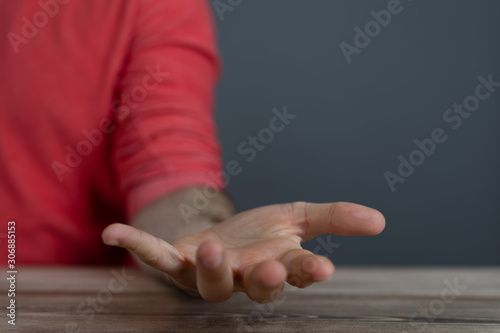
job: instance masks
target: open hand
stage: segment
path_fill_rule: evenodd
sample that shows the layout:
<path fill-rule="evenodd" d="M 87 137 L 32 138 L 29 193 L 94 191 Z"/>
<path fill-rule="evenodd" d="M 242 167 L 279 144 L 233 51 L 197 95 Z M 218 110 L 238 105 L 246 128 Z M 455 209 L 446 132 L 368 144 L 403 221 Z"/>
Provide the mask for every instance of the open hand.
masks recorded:
<path fill-rule="evenodd" d="M 344 202 L 321 204 L 295 202 L 288 204 L 280 204 L 261 207 L 240 213 L 220 223 L 205 231 L 180 238 L 170 244 L 159 238 L 125 224 L 112 224 L 103 231 L 102 237 L 106 244 L 125 248 L 136 255 L 145 263 L 165 273 L 174 285 L 191 294 L 198 294 L 209 302 L 220 302 L 226 300 L 235 292 L 245 292 L 251 300 L 261 303 L 272 301 L 278 297 L 283 289 L 285 281 L 300 288 L 328 279 L 334 273 L 334 266 L 328 258 L 315 254 L 302 248 L 301 243 L 323 234 L 350 235 L 377 235 L 385 228 L 385 219 L 380 212 L 364 206 Z"/>

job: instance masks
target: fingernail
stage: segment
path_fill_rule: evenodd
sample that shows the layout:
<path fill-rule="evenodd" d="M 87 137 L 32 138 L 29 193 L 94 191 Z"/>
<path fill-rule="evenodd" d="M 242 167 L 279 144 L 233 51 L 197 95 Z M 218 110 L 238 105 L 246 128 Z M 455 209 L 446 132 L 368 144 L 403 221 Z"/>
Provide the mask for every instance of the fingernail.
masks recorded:
<path fill-rule="evenodd" d="M 215 255 L 213 256 L 204 257 L 202 260 L 202 262 L 204 267 L 212 270 L 216 269 L 221 265 L 222 261 L 222 256 L 220 255 Z"/>
<path fill-rule="evenodd" d="M 103 242 L 107 245 L 112 246 L 116 246 L 120 243 L 116 240 L 111 240 Z"/>

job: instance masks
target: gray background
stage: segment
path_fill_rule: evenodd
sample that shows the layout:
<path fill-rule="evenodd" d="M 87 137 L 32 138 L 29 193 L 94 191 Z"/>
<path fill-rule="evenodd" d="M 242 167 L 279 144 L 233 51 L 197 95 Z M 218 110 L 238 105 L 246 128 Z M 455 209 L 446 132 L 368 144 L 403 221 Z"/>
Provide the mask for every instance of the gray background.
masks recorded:
<path fill-rule="evenodd" d="M 493 74 L 493 79 L 500 82 L 500 1 L 401 1 L 403 9 L 361 53 L 352 55 L 352 63 L 348 64 L 339 47 L 342 41 L 353 44 L 355 26 L 363 28 L 372 18 L 369 11 L 386 9 L 388 1 L 266 0 L 243 0 L 241 4 L 224 13 L 223 20 L 215 13 L 224 70 L 217 97 L 217 122 L 226 160 L 235 159 L 241 163 L 244 171 L 230 179 L 229 190 L 242 210 L 268 204 L 301 200 L 314 202 L 351 201 L 379 209 L 386 216 L 387 226 L 381 235 L 373 237 L 333 237 L 334 242 L 341 244 L 329 257 L 337 264 L 448 264 L 453 265 L 500 264 L 500 182 L 499 123 L 500 89 L 487 100 L 455 132 L 442 120 L 445 110 L 474 92 L 478 75 Z M 408 156 L 415 147 L 414 140 L 427 138 L 436 126 L 445 129 L 449 138 L 402 184 L 392 193 L 383 176 L 385 171 L 396 172 L 398 155 Z M 238 144 L 268 125 L 274 106 L 280 110 L 286 105 L 290 113 L 299 115 L 249 164 L 237 150 Z M 319 244 L 316 238 L 304 245 L 312 251 Z"/>

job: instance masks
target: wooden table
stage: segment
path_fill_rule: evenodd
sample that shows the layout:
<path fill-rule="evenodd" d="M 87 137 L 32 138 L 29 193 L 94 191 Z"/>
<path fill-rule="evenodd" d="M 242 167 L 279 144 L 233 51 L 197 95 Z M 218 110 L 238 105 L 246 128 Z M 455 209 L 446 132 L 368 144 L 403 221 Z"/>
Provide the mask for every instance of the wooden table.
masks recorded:
<path fill-rule="evenodd" d="M 5 277 L 0 283 L 0 306 L 2 314 L 0 321 L 0 332 L 385 332 L 500 332 L 500 268 L 449 268 L 337 267 L 337 272 L 329 281 L 303 289 L 287 287 L 283 295 L 273 303 L 259 305 L 251 301 L 243 294 L 236 294 L 227 302 L 214 304 L 190 297 L 176 290 L 171 289 L 133 269 L 127 268 L 124 275 L 121 267 L 89 268 L 32 267 L 20 269 L 17 274 L 16 289 L 16 326 L 9 325 L 5 312 L 11 298 L 7 296 L 9 285 Z"/>

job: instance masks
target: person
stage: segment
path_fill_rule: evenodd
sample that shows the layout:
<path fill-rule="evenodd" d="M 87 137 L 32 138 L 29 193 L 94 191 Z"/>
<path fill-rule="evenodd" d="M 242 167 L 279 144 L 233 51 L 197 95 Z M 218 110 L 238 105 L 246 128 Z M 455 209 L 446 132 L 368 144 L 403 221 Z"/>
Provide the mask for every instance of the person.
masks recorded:
<path fill-rule="evenodd" d="M 129 264 L 124 248 L 132 253 L 135 262 L 182 290 L 211 302 L 225 301 L 235 292 L 243 292 L 256 302 L 268 302 L 278 297 L 286 282 L 302 288 L 333 275 L 334 267 L 329 259 L 303 249 L 300 244 L 322 234 L 353 235 L 376 235 L 385 228 L 384 216 L 374 209 L 350 203 L 317 204 L 301 202 L 265 206 L 237 214 L 220 177 L 222 164 L 213 115 L 214 91 L 221 69 L 210 7 L 205 0 L 168 0 L 160 1 L 19 0 L 0 2 L 2 36 L 0 75 L 4 82 L 0 94 L 0 183 L 1 221 L 15 223 L 17 265 L 114 265 Z M 2 256 L 2 264 L 6 264 L 7 256 Z"/>

